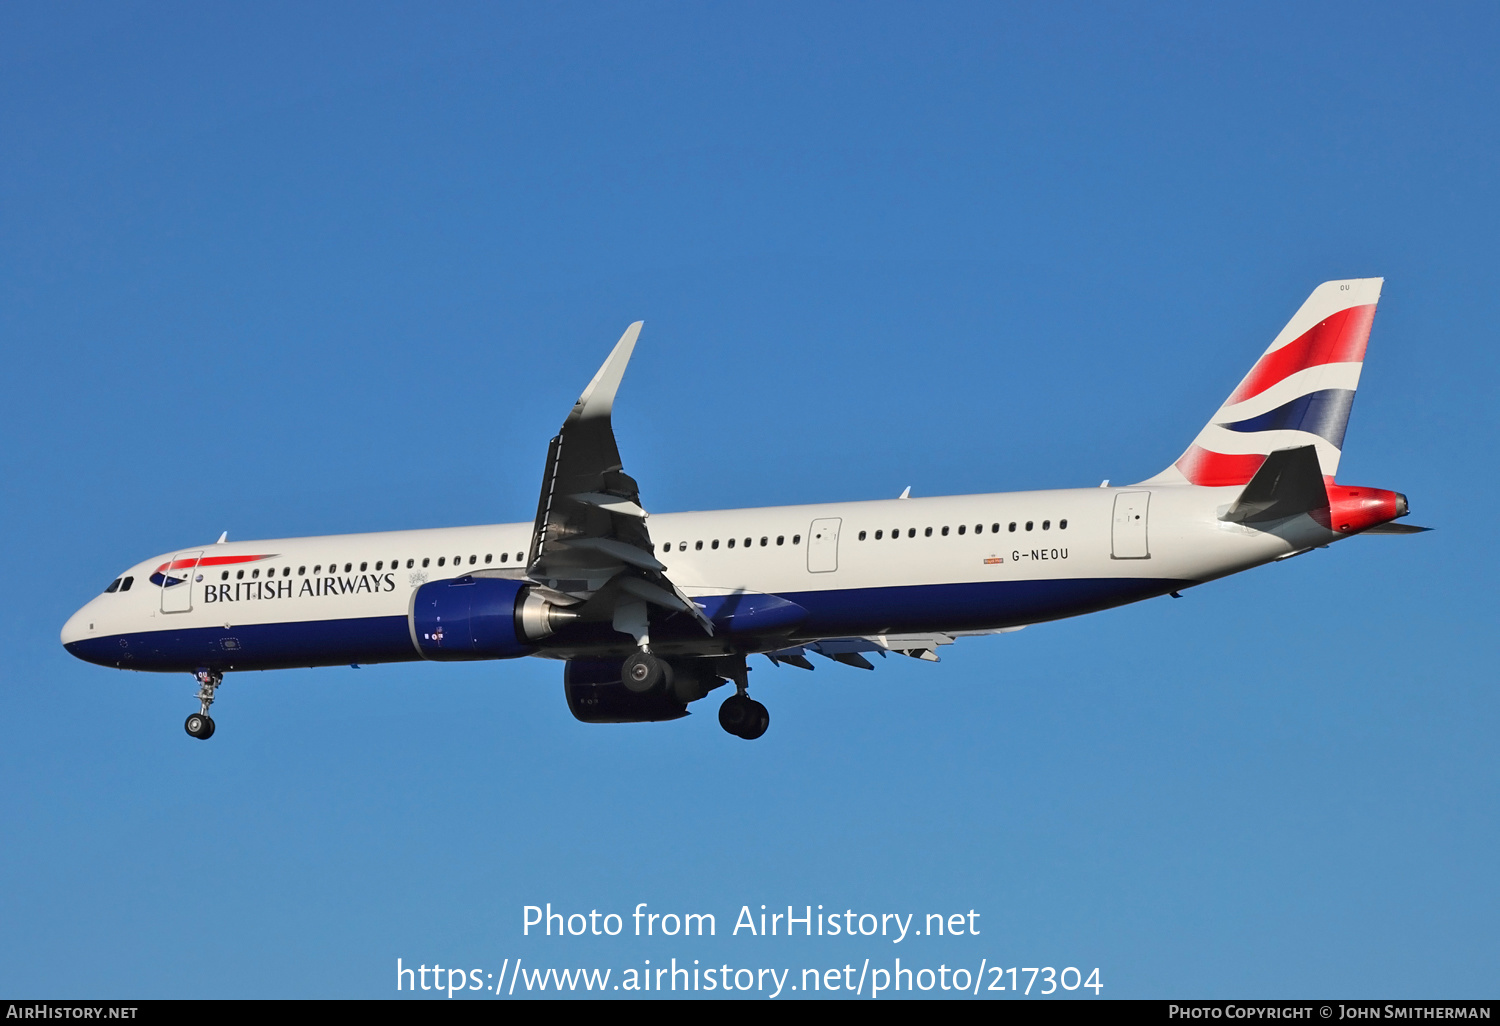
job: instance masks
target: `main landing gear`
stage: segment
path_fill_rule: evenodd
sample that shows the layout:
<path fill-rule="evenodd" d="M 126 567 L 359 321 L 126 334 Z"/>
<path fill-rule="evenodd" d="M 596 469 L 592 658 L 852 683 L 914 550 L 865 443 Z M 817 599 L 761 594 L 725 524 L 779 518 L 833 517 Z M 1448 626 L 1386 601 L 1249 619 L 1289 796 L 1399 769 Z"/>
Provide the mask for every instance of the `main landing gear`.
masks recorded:
<path fill-rule="evenodd" d="M 764 705 L 744 694 L 735 694 L 724 701 L 719 710 L 719 721 L 724 730 L 746 740 L 755 740 L 765 733 L 769 725 L 769 713 Z"/>
<path fill-rule="evenodd" d="M 719 709 L 719 722 L 726 732 L 746 740 L 754 740 L 764 735 L 769 727 L 769 712 L 763 704 L 750 698 L 747 693 L 748 669 L 743 654 L 702 661 L 701 667 L 678 667 L 685 676 L 678 680 L 674 691 L 674 671 L 671 663 L 642 648 L 628 656 L 621 665 L 621 681 L 627 690 L 638 695 L 669 693 L 685 704 L 705 695 L 723 679 L 732 679 L 737 691 L 724 702 Z M 705 672 L 711 684 L 704 686 L 700 683 Z"/>
<path fill-rule="evenodd" d="M 729 733 L 746 740 L 754 740 L 764 735 L 769 725 L 769 713 L 765 706 L 748 696 L 747 667 L 742 656 L 733 670 L 733 681 L 736 687 L 736 693 L 725 700 L 719 710 L 719 721 L 722 728 Z"/>
<path fill-rule="evenodd" d="M 642 694 L 670 688 L 672 681 L 671 665 L 642 648 L 624 659 L 621 670 L 623 684 L 628 690 L 637 694 Z"/>
<path fill-rule="evenodd" d="M 189 716 L 185 722 L 184 727 L 189 736 L 205 741 L 215 733 L 215 723 L 207 713 L 215 698 L 215 691 L 223 683 L 223 673 L 201 667 L 194 675 L 200 685 L 197 697 L 201 705 L 200 711 Z"/>

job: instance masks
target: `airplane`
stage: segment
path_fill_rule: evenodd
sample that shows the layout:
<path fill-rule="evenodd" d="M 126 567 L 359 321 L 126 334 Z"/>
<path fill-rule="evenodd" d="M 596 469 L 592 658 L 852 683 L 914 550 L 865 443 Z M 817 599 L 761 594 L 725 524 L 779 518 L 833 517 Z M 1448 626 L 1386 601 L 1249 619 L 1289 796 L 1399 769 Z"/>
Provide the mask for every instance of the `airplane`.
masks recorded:
<path fill-rule="evenodd" d="M 90 663 L 126 670 L 193 673 L 200 707 L 184 723 L 189 736 L 207 740 L 216 730 L 209 709 L 227 673 L 300 667 L 543 657 L 562 661 L 566 705 L 580 722 L 609 723 L 674 720 L 721 685 L 735 688 L 718 710 L 724 731 L 750 741 L 767 732 L 769 710 L 748 695 L 748 656 L 763 655 L 774 665 L 813 670 L 810 655 L 869 670 L 871 655 L 901 654 L 929 661 L 959 638 L 996 634 L 1166 595 L 1362 534 L 1411 534 L 1429 529 L 1395 522 L 1410 512 L 1405 494 L 1334 481 L 1383 278 L 1328 281 L 1317 287 L 1175 463 L 1139 484 L 1039 491 L 896 499 L 649 515 L 621 460 L 612 427 L 612 407 L 643 322 L 631 323 L 549 443 L 536 517 L 527 523 L 237 542 L 192 545 L 134 564 L 67 620 L 60 637 L 68 652 Z"/>

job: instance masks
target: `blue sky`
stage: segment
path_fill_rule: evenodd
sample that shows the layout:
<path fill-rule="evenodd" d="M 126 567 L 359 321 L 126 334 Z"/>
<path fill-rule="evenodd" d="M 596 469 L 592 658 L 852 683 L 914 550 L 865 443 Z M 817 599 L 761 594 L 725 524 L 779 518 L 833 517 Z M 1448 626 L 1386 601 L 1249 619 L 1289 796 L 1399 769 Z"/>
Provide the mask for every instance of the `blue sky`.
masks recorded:
<path fill-rule="evenodd" d="M 1497 703 L 1493 460 L 1500 15 L 1489 5 L 392 5 L 29 4 L 0 8 L 0 329 L 7 365 L 0 415 L 5 587 L 0 602 L 0 992 L 18 996 L 390 996 L 396 961 L 497 970 L 503 959 L 622 968 L 671 958 L 803 968 L 906 956 L 906 964 L 1099 966 L 1107 996 L 1496 996 Z M 409 665 L 244 675 L 223 688 L 210 744 L 185 737 L 191 680 L 108 671 L 72 660 L 56 641 L 61 622 L 131 561 L 200 541 L 529 520 L 548 438 L 627 322 L 647 321 L 614 417 L 626 464 L 656 511 L 1089 485 L 1146 478 L 1174 459 L 1308 292 L 1323 279 L 1387 277 L 1339 477 L 1407 493 L 1429 536 L 1359 539 L 1169 599 L 948 648 L 939 666 L 889 659 L 874 672 L 756 668 L 752 683 L 774 722 L 754 745 L 724 736 L 710 706 L 675 724 L 586 727 L 566 713 L 556 664 Z M 980 911 L 982 936 L 905 941 L 523 939 L 521 906 L 549 902 L 562 909 L 714 911 L 724 932 L 743 903 L 885 912 Z"/>

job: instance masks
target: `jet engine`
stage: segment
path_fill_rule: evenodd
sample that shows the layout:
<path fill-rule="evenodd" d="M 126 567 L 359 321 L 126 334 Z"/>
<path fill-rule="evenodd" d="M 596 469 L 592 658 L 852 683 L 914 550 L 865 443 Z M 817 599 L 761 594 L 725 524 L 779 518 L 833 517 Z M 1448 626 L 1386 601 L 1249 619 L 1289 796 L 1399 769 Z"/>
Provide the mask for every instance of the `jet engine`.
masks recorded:
<path fill-rule="evenodd" d="M 536 644 L 578 617 L 577 613 L 548 602 L 527 582 L 499 578 L 467 576 L 425 583 L 415 592 L 409 623 L 414 643 L 426 659 L 448 661 L 523 657 L 535 651 Z"/>
<path fill-rule="evenodd" d="M 685 703 L 677 697 L 674 689 L 664 689 L 643 693 L 631 692 L 621 681 L 621 662 L 617 659 L 572 659 L 567 662 L 564 674 L 565 695 L 570 711 L 579 721 L 592 723 L 652 722 L 676 719 L 688 715 Z"/>

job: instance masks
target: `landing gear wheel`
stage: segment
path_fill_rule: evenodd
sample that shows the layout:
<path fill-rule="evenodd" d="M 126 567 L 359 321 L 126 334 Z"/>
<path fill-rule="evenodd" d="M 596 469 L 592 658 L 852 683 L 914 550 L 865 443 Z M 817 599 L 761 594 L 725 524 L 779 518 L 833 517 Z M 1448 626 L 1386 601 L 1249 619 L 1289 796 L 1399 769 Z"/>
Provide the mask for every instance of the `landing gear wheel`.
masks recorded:
<path fill-rule="evenodd" d="M 621 667 L 622 681 L 627 690 L 639 694 L 651 693 L 671 684 L 670 665 L 648 652 L 638 651 L 625 659 Z"/>
<path fill-rule="evenodd" d="M 211 717 L 203 713 L 194 713 L 187 718 L 184 725 L 186 731 L 190 736 L 205 741 L 215 733 L 215 724 Z"/>
<path fill-rule="evenodd" d="M 719 721 L 723 729 L 729 733 L 747 740 L 757 739 L 765 733 L 769 725 L 769 713 L 765 706 L 745 695 L 735 694 L 724 701 L 719 710 Z"/>
<path fill-rule="evenodd" d="M 720 725 L 727 732 L 738 737 L 744 726 L 748 723 L 750 715 L 750 701 L 748 697 L 736 694 L 728 698 L 721 704 L 718 714 Z"/>
<path fill-rule="evenodd" d="M 215 730 L 215 723 L 209 715 L 209 709 L 215 698 L 216 689 L 224 682 L 222 672 L 201 666 L 194 675 L 199 685 L 197 697 L 200 702 L 200 711 L 188 717 L 184 725 L 186 731 L 190 736 L 205 741 L 212 736 Z"/>
<path fill-rule="evenodd" d="M 757 701 L 749 700 L 749 704 L 752 708 L 749 721 L 739 736 L 747 740 L 756 740 L 765 734 L 769 726 L 769 713 L 765 706 Z"/>

